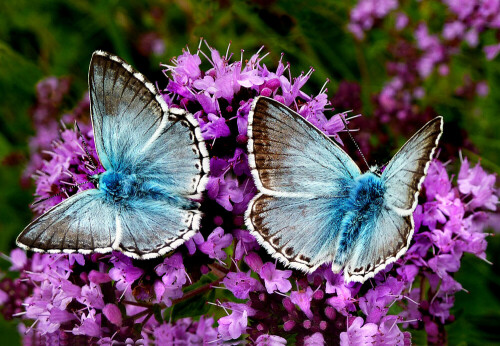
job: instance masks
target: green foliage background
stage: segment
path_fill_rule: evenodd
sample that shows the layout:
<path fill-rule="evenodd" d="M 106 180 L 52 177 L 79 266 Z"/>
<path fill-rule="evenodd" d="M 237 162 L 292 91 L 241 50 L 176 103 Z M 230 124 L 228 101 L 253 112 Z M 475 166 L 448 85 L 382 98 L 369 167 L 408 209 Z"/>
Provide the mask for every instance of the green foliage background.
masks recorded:
<path fill-rule="evenodd" d="M 236 57 L 243 48 L 247 58 L 263 44 L 270 55 L 264 62 L 272 67 L 284 51 L 286 60 L 291 63 L 293 76 L 314 66 L 315 71 L 305 91 L 311 93 L 318 92 L 327 77 L 331 80 L 328 86 L 331 96 L 341 80 L 356 81 L 361 85 L 364 116 L 369 117 L 373 114 L 372 96 L 380 90 L 389 78 L 385 71 L 385 63 L 389 57 L 387 49 L 393 36 L 384 27 L 372 30 L 365 41 L 357 42 L 346 28 L 352 3 L 326 0 L 312 1 L 297 0 L 255 1 L 230 0 L 210 1 L 187 0 L 138 2 L 129 0 L 95 1 L 36 1 L 19 0 L 0 2 L 0 251 L 7 253 L 15 246 L 15 237 L 32 218 L 28 205 L 32 200 L 33 186 L 22 186 L 20 178 L 28 158 L 28 138 L 34 134 L 28 110 L 36 101 L 35 84 L 46 76 L 68 76 L 72 79 L 71 96 L 66 102 L 68 111 L 76 104 L 87 88 L 87 69 L 92 52 L 97 49 L 107 50 L 121 56 L 162 87 L 166 84 L 158 63 L 167 63 L 187 45 L 194 51 L 202 36 L 212 46 L 224 52 L 229 42 Z M 452 59 L 449 77 L 430 77 L 425 83 L 426 97 L 421 101 L 423 106 L 431 105 L 448 121 L 467 131 L 480 156 L 471 152 L 464 152 L 474 161 L 481 160 L 483 166 L 492 172 L 500 173 L 500 65 L 497 61 L 487 62 L 481 49 L 462 48 L 461 52 Z M 457 279 L 470 293 L 458 292 L 453 312 L 456 316 L 456 322 L 448 326 L 450 344 L 473 345 L 499 342 L 500 312 L 500 240 L 490 236 L 488 254 L 492 266 L 472 256 L 465 257 Z M 405 9 L 411 18 L 428 22 L 430 27 L 443 16 L 444 6 L 437 1 L 405 2 Z M 461 84 L 466 73 L 476 80 L 487 80 L 490 92 L 487 97 L 465 100 L 454 97 L 452 91 Z M 162 55 L 146 57 L 138 53 L 138 41 L 141 34 L 153 31 L 164 38 L 166 49 Z M 1 320 L 0 339 L 2 344 L 18 344 L 20 340 L 14 323 Z M 413 340 L 415 344 L 425 344 L 425 334 L 416 332 Z M 484 44 L 495 44 L 495 36 L 487 34 Z M 1 260 L 0 265 L 4 270 L 9 267 L 8 262 Z"/>

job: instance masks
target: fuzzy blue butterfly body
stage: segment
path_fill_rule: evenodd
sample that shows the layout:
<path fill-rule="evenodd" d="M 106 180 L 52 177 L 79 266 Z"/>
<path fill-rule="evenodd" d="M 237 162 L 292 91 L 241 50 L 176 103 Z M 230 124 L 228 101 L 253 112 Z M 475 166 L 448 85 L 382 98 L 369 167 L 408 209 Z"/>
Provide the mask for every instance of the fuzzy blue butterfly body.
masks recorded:
<path fill-rule="evenodd" d="M 251 232 L 269 253 L 291 267 L 311 272 L 324 263 L 331 262 L 333 271 L 338 272 L 343 268 L 347 281 L 364 281 L 404 254 L 411 240 L 414 228 L 412 214 L 416 207 L 418 194 L 442 132 L 442 118 L 438 117 L 428 123 L 408 141 L 389 163 L 382 174 L 370 171 L 363 173 L 347 154 L 335 143 L 319 130 L 296 113 L 273 99 L 259 97 L 254 102 L 249 118 L 248 138 L 249 162 L 259 192 L 250 203 L 245 216 L 247 225 Z"/>
<path fill-rule="evenodd" d="M 197 122 L 191 114 L 179 109 L 169 109 L 162 97 L 145 77 L 119 58 L 104 52 L 98 51 L 93 54 L 89 71 L 89 90 L 94 138 L 99 159 L 106 171 L 97 176 L 98 187 L 74 195 L 51 209 L 27 226 L 17 239 L 17 244 L 26 249 L 43 252 L 78 252 L 82 253 L 120 251 L 131 257 L 145 259 L 159 256 L 177 247 L 193 236 L 200 226 L 199 199 L 204 188 L 209 167 L 208 154 Z"/>

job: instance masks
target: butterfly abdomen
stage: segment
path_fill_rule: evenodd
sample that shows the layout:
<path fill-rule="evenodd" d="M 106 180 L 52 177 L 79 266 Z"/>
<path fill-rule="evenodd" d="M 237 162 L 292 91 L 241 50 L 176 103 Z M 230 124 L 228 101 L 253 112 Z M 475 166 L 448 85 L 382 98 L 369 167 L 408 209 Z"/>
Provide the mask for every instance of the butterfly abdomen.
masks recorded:
<path fill-rule="evenodd" d="M 346 201 L 346 213 L 341 222 L 339 243 L 337 252 L 335 256 L 334 263 L 339 266 L 344 266 L 350 256 L 355 245 L 367 232 L 363 230 L 372 226 L 372 220 L 376 220 L 383 207 L 385 188 L 379 176 L 368 172 L 356 178 L 356 183 L 351 191 L 349 196 Z"/>

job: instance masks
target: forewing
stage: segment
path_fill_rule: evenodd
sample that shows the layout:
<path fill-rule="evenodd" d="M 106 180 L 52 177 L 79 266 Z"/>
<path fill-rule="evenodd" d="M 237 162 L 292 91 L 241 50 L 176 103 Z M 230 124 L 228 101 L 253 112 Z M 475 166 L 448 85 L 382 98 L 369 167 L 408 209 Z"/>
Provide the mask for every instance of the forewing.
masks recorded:
<path fill-rule="evenodd" d="M 192 237 L 198 230 L 200 226 L 201 213 L 196 209 L 200 206 L 193 202 L 190 209 L 175 202 L 171 202 L 151 199 L 137 199 L 129 202 L 130 203 L 127 207 L 122 209 L 119 218 L 119 244 L 116 248 L 129 256 L 135 258 L 147 259 L 160 256 L 176 248 Z"/>
<path fill-rule="evenodd" d="M 354 281 L 363 282 L 369 278 L 373 277 L 376 273 L 383 269 L 390 263 L 394 262 L 404 254 L 408 248 L 414 232 L 414 224 L 412 215 L 401 216 L 391 209 L 384 207 L 381 211 L 377 218 L 366 224 L 360 234 L 360 236 L 355 245 L 353 252 L 344 269 L 344 275 L 347 281 Z"/>
<path fill-rule="evenodd" d="M 272 196 L 260 193 L 253 198 L 246 213 L 246 224 L 251 233 L 258 241 L 273 257 L 277 258 L 290 267 L 302 270 L 306 272 L 312 272 L 323 263 L 332 261 L 335 255 L 335 246 L 339 231 L 340 222 L 344 214 L 342 198 L 338 199 L 298 197 Z M 345 185 L 346 190 L 350 187 Z"/>
<path fill-rule="evenodd" d="M 339 196 L 338 191 L 345 184 L 345 180 L 351 180 L 360 174 L 360 170 L 348 155 L 336 144 L 313 125 L 298 114 L 279 102 L 265 97 L 258 97 L 254 102 L 249 116 L 248 135 L 249 139 L 248 143 L 249 161 L 253 176 L 259 190 L 269 195 L 294 196 Z"/>
<path fill-rule="evenodd" d="M 382 179 L 386 189 L 385 201 L 387 205 L 401 215 L 411 215 L 417 206 L 418 200 L 418 195 L 433 157 L 443 130 L 443 121 L 442 117 L 436 117 L 421 128 L 400 150 L 389 163 L 382 174 Z"/>
<path fill-rule="evenodd" d="M 65 252 L 70 253 L 76 251 L 82 253 L 99 252 L 103 253 L 111 251 L 115 237 L 116 222 L 118 209 L 114 203 L 107 200 L 105 195 L 100 190 L 90 189 L 79 193 L 65 200 L 29 224 L 17 238 L 17 245 L 25 249 L 40 252 L 48 251 L 52 253 Z"/>
<path fill-rule="evenodd" d="M 169 110 L 161 95 L 157 93 L 154 87 L 145 77 L 119 58 L 104 52 L 98 51 L 93 54 L 89 71 L 89 88 L 92 119 L 96 146 L 100 160 L 105 168 L 140 176 L 149 179 L 155 179 L 161 183 L 166 184 L 176 192 L 186 195 L 195 195 L 204 189 L 204 177 L 208 171 L 209 163 L 208 154 L 197 122 L 191 114 L 179 109 Z"/>

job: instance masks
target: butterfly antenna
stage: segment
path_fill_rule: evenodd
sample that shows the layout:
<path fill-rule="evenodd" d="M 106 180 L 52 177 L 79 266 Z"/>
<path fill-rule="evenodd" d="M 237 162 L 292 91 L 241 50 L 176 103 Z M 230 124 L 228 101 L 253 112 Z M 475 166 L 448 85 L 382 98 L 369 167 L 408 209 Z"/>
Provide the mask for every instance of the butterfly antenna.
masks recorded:
<path fill-rule="evenodd" d="M 339 115 L 342 121 L 349 136 L 359 152 L 368 169 L 370 169 L 370 167 L 368 163 L 359 146 L 350 132 L 350 131 L 346 122 L 341 113 L 340 115 Z"/>
<path fill-rule="evenodd" d="M 92 171 L 93 170 L 94 172 L 97 168 L 97 165 L 92 156 L 90 155 L 87 144 L 83 135 L 76 121 L 75 122 L 75 126 L 82 141 L 84 148 L 84 150 L 89 160 L 93 167 Z"/>
<path fill-rule="evenodd" d="M 67 192 L 67 189 L 63 188 L 62 189 L 62 190 L 56 194 L 52 195 L 52 196 L 41 199 L 36 201 L 31 204 L 31 206 L 34 206 L 39 204 L 43 202 L 53 198 L 61 195 L 62 194 Z M 87 182 L 78 183 L 80 184 L 71 185 L 72 188 L 76 187 L 76 188 L 82 185 L 88 184 L 89 183 L 93 183 L 90 181 L 85 181 Z"/>

